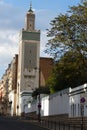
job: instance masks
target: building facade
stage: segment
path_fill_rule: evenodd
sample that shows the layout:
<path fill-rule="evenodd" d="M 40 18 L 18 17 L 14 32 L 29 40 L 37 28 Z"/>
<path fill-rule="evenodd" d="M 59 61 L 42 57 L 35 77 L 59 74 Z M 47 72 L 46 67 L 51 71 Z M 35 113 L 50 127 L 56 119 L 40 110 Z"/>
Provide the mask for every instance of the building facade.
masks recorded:
<path fill-rule="evenodd" d="M 18 67 L 18 71 L 17 84 L 17 111 L 16 111 L 18 115 L 23 114 L 29 101 L 30 101 L 30 98 L 33 90 L 34 92 L 35 88 L 38 88 L 39 86 L 39 65 L 40 49 L 40 30 L 36 30 L 35 27 L 35 15 L 33 11 L 32 12 L 32 7 L 30 4 L 30 9 L 28 11 L 26 15 L 25 26 L 25 28 L 21 30 L 20 34 L 19 49 Z"/>
<path fill-rule="evenodd" d="M 75 88 L 70 88 L 69 91 L 69 117 L 76 117 L 87 116 L 87 84 L 84 84 Z"/>
<path fill-rule="evenodd" d="M 2 78 L 0 82 L 0 109 L 1 115 L 2 113 L 6 115 L 6 114 L 14 116 L 12 115 L 16 115 L 16 99 L 17 85 L 17 68 L 18 62 L 17 64 L 18 60 L 18 55 L 15 55 L 15 56 L 12 61 L 8 66 L 8 67 L 5 72 L 5 73 L 2 77 Z"/>

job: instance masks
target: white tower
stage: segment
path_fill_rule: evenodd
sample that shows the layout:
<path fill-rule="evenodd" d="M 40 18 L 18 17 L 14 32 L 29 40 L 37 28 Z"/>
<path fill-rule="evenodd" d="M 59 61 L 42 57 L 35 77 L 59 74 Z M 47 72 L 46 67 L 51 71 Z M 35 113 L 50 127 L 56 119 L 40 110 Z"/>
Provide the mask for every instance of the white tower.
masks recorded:
<path fill-rule="evenodd" d="M 27 110 L 28 112 L 27 107 L 28 103 L 30 99 L 31 94 L 34 89 L 39 87 L 39 66 L 40 50 L 40 31 L 35 30 L 35 15 L 33 11 L 32 12 L 32 7 L 30 3 L 30 8 L 26 15 L 26 21 L 25 23 L 26 25 L 24 30 L 23 28 L 20 34 L 19 49 L 18 71 L 17 92 L 17 100 L 18 98 L 17 107 L 17 111 L 16 111 L 18 115 L 25 113 L 26 113 Z"/>

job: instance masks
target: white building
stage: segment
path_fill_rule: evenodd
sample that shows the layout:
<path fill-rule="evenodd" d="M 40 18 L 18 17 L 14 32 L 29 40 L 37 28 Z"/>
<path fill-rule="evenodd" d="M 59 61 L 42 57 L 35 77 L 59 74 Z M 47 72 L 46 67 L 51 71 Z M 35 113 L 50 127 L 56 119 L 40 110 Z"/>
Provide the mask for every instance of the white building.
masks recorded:
<path fill-rule="evenodd" d="M 75 88 L 68 88 L 60 91 L 54 94 L 45 96 L 41 98 L 41 116 L 53 116 L 57 115 L 61 116 L 62 115 L 72 117 L 81 117 L 82 115 L 82 108 L 83 110 L 83 116 L 87 116 L 87 91 L 86 93 L 87 89 L 87 84 L 86 84 L 79 86 Z M 29 113 L 36 112 L 37 115 L 38 113 L 38 100 L 29 104 Z M 86 100 L 83 100 L 84 99 Z"/>
<path fill-rule="evenodd" d="M 86 116 L 87 116 L 87 91 L 86 93 L 87 89 L 87 84 L 86 84 L 79 86 L 75 88 L 73 88 L 71 89 L 70 87 L 69 92 L 69 116 L 72 117 L 78 117 L 82 115 L 81 111 L 82 109 L 82 105 L 83 107 L 83 115 Z"/>

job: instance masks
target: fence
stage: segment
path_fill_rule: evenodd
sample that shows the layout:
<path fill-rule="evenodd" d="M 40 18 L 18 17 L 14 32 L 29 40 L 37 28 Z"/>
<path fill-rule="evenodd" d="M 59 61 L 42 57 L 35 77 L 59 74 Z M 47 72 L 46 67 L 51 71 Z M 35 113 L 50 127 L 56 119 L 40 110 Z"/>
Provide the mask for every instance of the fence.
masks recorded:
<path fill-rule="evenodd" d="M 78 124 L 68 123 L 65 121 L 66 122 L 56 121 L 46 120 L 42 119 L 41 122 L 41 126 L 43 126 L 50 129 L 51 130 L 87 130 L 87 127 L 82 124 Z"/>

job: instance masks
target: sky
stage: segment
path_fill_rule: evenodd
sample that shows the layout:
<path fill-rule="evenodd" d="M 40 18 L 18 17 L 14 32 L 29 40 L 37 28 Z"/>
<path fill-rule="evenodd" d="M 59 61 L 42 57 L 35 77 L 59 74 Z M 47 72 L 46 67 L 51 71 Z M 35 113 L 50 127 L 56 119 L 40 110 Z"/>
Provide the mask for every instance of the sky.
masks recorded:
<path fill-rule="evenodd" d="M 36 16 L 35 25 L 37 30 L 41 30 L 40 55 L 42 57 L 47 57 L 47 54 L 44 53 L 45 48 L 45 44 L 46 44 L 48 39 L 46 35 L 47 34 L 46 29 L 50 28 L 50 21 L 52 20 L 61 13 L 63 14 L 67 12 L 69 10 L 69 6 L 77 5 L 80 1 L 81 0 L 0 0 L 0 80 L 1 78 L 5 72 L 5 71 L 15 55 L 16 54 L 18 54 L 19 35 L 21 29 L 25 27 L 25 18 L 26 14 L 29 9 L 30 3 L 31 1 L 33 10 L 34 11 Z"/>

